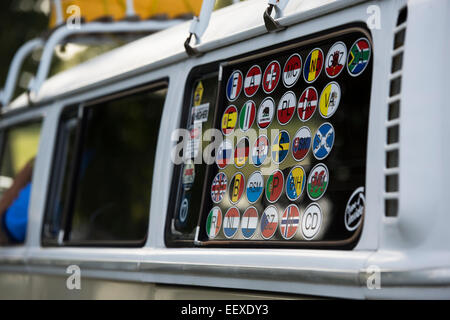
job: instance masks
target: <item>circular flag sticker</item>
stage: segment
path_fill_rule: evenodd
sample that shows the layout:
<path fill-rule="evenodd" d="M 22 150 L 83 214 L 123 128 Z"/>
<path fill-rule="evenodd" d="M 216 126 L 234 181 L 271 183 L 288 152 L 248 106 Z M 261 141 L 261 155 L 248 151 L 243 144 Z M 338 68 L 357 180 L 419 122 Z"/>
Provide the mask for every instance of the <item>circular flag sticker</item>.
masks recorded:
<path fill-rule="evenodd" d="M 245 132 L 246 131 L 252 126 L 255 119 L 256 113 L 256 107 L 255 103 L 251 100 L 250 100 L 245 103 L 240 112 L 239 119 L 239 125 L 241 130 Z"/>
<path fill-rule="evenodd" d="M 241 230 L 242 234 L 245 239 L 249 239 L 254 235 L 257 228 L 258 222 L 258 212 L 256 208 L 252 206 L 248 208 L 247 208 L 242 217 L 241 222 Z"/>
<path fill-rule="evenodd" d="M 270 62 L 266 69 L 265 69 L 262 81 L 263 81 L 263 89 L 265 93 L 269 94 L 274 91 L 280 79 L 281 68 L 279 63 L 278 62 L 274 60 L 274 61 Z"/>
<path fill-rule="evenodd" d="M 302 63 L 300 55 L 295 53 L 295 54 L 291 55 L 286 62 L 283 69 L 283 81 L 284 85 L 288 88 L 292 87 L 296 83 L 300 76 L 301 72 Z"/>
<path fill-rule="evenodd" d="M 360 38 L 354 43 L 350 49 L 347 60 L 347 70 L 351 76 L 357 76 L 361 74 L 365 69 L 368 65 L 371 54 L 371 49 L 369 41 L 365 38 Z"/>
<path fill-rule="evenodd" d="M 246 190 L 247 198 L 250 203 L 255 203 L 261 196 L 263 191 L 264 185 L 264 180 L 262 175 L 260 171 L 257 171 L 252 173 L 248 180 Z"/>
<path fill-rule="evenodd" d="M 277 113 L 277 117 L 280 124 L 283 125 L 287 124 L 292 118 L 295 113 L 296 106 L 296 102 L 297 103 L 295 94 L 291 91 L 288 91 L 283 95 L 278 104 Z"/>
<path fill-rule="evenodd" d="M 293 138 L 292 143 L 292 154 L 294 159 L 298 161 L 300 161 L 304 159 L 307 155 L 311 145 L 311 132 L 309 128 L 305 126 L 303 127 L 302 127 L 298 130 Z"/>
<path fill-rule="evenodd" d="M 290 204 L 284 211 L 281 220 L 280 228 L 280 232 L 282 236 L 285 240 L 288 240 L 294 237 L 297 232 L 300 222 L 300 212 L 297 206 L 293 204 Z"/>
<path fill-rule="evenodd" d="M 233 105 L 229 105 L 226 109 L 222 117 L 221 126 L 221 130 L 224 135 L 230 135 L 234 130 L 237 122 L 238 114 L 237 108 Z"/>
<path fill-rule="evenodd" d="M 312 150 L 314 155 L 316 159 L 321 160 L 327 157 L 331 151 L 334 143 L 335 134 L 333 126 L 328 122 L 322 124 L 318 129 L 314 137 L 313 141 Z"/>
<path fill-rule="evenodd" d="M 297 167 L 292 168 L 286 180 L 286 194 L 289 200 L 294 201 L 298 199 L 301 195 L 303 192 L 305 185 L 306 178 L 304 169 L 300 166 L 295 166 Z"/>
<path fill-rule="evenodd" d="M 218 234 L 220 230 L 222 223 L 222 213 L 220 208 L 219 207 L 216 207 L 212 208 L 208 215 L 206 223 L 206 232 L 209 238 L 210 239 L 214 239 Z"/>
<path fill-rule="evenodd" d="M 359 226 L 361 224 L 362 218 L 364 214 L 365 201 L 364 192 L 364 187 L 359 187 L 353 192 L 348 201 L 345 211 L 345 220 L 344 220 L 347 230 L 352 231 L 356 230 Z"/>
<path fill-rule="evenodd" d="M 326 118 L 330 118 L 336 111 L 339 105 L 340 100 L 341 96 L 341 90 L 339 84 L 335 82 L 331 82 L 326 85 L 321 94 L 319 104 L 319 110 L 322 117 Z"/>
<path fill-rule="evenodd" d="M 232 178 L 229 185 L 229 191 L 230 201 L 234 204 L 236 204 L 241 199 L 245 186 L 245 179 L 242 173 L 238 172 L 232 177 Z"/>
<path fill-rule="evenodd" d="M 211 196 L 212 200 L 214 203 L 218 203 L 222 201 L 227 189 L 227 185 L 228 181 L 226 174 L 222 172 L 218 172 L 213 180 L 211 187 Z"/>
<path fill-rule="evenodd" d="M 329 174 L 328 169 L 325 164 L 320 163 L 313 167 L 310 173 L 308 178 L 307 191 L 309 198 L 314 201 L 320 199 L 324 194 L 327 188 L 329 180 Z"/>
<path fill-rule="evenodd" d="M 265 160 L 267 157 L 269 149 L 269 141 L 266 135 L 260 135 L 253 145 L 252 154 L 252 163 L 256 166 L 258 167 L 263 164 Z"/>
<path fill-rule="evenodd" d="M 325 71 L 328 77 L 333 78 L 337 77 L 344 68 L 347 56 L 347 50 L 346 46 L 343 42 L 339 41 L 334 44 L 329 50 L 326 57 L 325 67 Z"/>
<path fill-rule="evenodd" d="M 257 121 L 259 128 L 263 129 L 269 126 L 272 121 L 274 115 L 275 105 L 274 100 L 270 97 L 268 97 L 264 99 L 260 105 L 258 110 Z"/>
<path fill-rule="evenodd" d="M 257 65 L 255 65 L 250 68 L 245 77 L 244 82 L 244 92 L 247 97 L 251 97 L 256 94 L 260 86 L 262 77 L 262 73 L 261 68 Z"/>
<path fill-rule="evenodd" d="M 277 201 L 281 195 L 282 194 L 284 182 L 284 178 L 283 174 L 281 170 L 277 169 L 270 175 L 266 183 L 266 188 L 265 192 L 266 198 L 270 203 L 273 203 Z"/>
<path fill-rule="evenodd" d="M 303 215 L 301 224 L 302 230 L 303 235 L 306 240 L 311 240 L 319 233 L 322 222 L 322 212 L 318 204 L 312 202 L 306 209 Z"/>
<path fill-rule="evenodd" d="M 301 121 L 306 121 L 310 119 L 313 115 L 317 107 L 318 103 L 318 94 L 315 88 L 311 86 L 305 89 L 299 99 L 298 104 L 297 112 L 298 116 Z"/>
<path fill-rule="evenodd" d="M 239 141 L 236 146 L 234 153 L 234 159 L 235 165 L 238 169 L 239 168 L 243 166 L 248 162 L 249 150 L 249 141 L 247 137 L 242 137 Z"/>
<path fill-rule="evenodd" d="M 188 215 L 189 207 L 189 201 L 187 198 L 183 198 L 179 211 L 179 220 L 181 224 L 185 224 L 183 223 L 187 221 L 186 220 Z"/>
<path fill-rule="evenodd" d="M 190 190 L 195 180 L 195 166 L 192 160 L 188 160 L 184 165 L 182 177 L 182 183 L 183 189 L 187 191 Z"/>
<path fill-rule="evenodd" d="M 315 81 L 319 76 L 322 70 L 323 66 L 323 62 L 324 58 L 322 50 L 319 48 L 314 48 L 309 54 L 305 61 L 305 63 L 303 73 L 304 79 L 307 83 L 311 83 Z"/>
<path fill-rule="evenodd" d="M 225 138 L 219 146 L 217 152 L 216 159 L 216 163 L 220 169 L 224 169 L 227 165 L 231 163 L 232 156 L 233 150 L 233 146 L 231 142 Z"/>
<path fill-rule="evenodd" d="M 233 207 L 229 208 L 224 217 L 223 224 L 223 232 L 226 238 L 230 238 L 234 237 L 237 232 L 239 228 L 240 220 L 240 215 L 239 211 L 236 207 Z"/>
<path fill-rule="evenodd" d="M 226 92 L 227 98 L 229 101 L 233 101 L 237 99 L 242 89 L 243 85 L 243 76 L 240 70 L 235 70 L 230 76 L 227 83 Z"/>
<path fill-rule="evenodd" d="M 261 218 L 261 222 L 260 227 L 261 235 L 263 239 L 268 240 L 272 238 L 276 231 L 278 226 L 278 212 L 275 206 L 271 205 L 266 208 Z"/>
<path fill-rule="evenodd" d="M 283 130 L 284 131 L 279 132 L 278 136 L 275 139 L 272 144 L 272 159 L 275 163 L 279 164 L 284 161 L 289 151 L 290 138 L 288 132 Z"/>

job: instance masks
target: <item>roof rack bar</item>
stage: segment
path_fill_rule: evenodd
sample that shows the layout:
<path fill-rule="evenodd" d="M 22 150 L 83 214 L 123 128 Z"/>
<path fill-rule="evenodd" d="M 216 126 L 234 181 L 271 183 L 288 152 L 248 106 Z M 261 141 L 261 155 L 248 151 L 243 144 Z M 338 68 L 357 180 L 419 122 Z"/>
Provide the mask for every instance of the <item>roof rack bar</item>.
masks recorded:
<path fill-rule="evenodd" d="M 290 0 L 268 0 L 269 5 L 265 11 L 263 15 L 265 25 L 268 32 L 278 32 L 286 29 L 286 27 L 282 25 L 271 16 L 273 9 L 275 9 L 275 16 L 277 19 L 283 16 L 283 11 L 289 1 Z"/>
<path fill-rule="evenodd" d="M 134 0 L 127 0 L 126 3 L 126 16 L 131 17 L 131 16 L 135 16 L 136 14 L 134 7 Z"/>
<path fill-rule="evenodd" d="M 56 25 L 59 25 L 63 23 L 64 22 L 63 13 L 61 2 L 61 0 L 53 0 L 54 6 L 55 6 L 56 20 Z"/>

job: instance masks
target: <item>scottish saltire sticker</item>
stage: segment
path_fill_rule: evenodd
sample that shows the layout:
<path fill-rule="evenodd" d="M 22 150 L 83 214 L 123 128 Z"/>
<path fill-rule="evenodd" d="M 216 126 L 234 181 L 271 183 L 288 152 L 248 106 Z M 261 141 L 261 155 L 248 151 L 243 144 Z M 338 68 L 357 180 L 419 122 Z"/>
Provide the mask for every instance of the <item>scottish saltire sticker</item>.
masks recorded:
<path fill-rule="evenodd" d="M 310 52 L 305 61 L 303 72 L 304 79 L 307 83 L 311 83 L 315 81 L 319 76 L 322 70 L 324 63 L 324 56 L 322 50 L 319 48 L 315 48 Z"/>
<path fill-rule="evenodd" d="M 303 236 L 306 240 L 311 240 L 315 238 L 319 232 L 321 227 L 323 218 L 322 215 L 322 211 L 320 207 L 317 203 L 311 203 L 305 210 L 302 217 L 301 228 Z"/>
<path fill-rule="evenodd" d="M 321 125 L 316 132 L 313 141 L 312 150 L 314 155 L 316 159 L 321 160 L 327 157 L 331 151 L 334 144 L 335 134 L 334 128 L 330 123 L 326 122 Z"/>
<path fill-rule="evenodd" d="M 313 115 L 318 105 L 318 95 L 317 91 L 314 87 L 310 86 L 305 89 L 302 93 L 299 99 L 298 103 L 297 112 L 298 116 L 301 121 L 308 121 Z"/>
<path fill-rule="evenodd" d="M 230 201 L 234 204 L 236 204 L 241 198 L 245 188 L 245 179 L 242 173 L 238 172 L 232 177 L 232 178 L 229 185 L 229 193 Z"/>
<path fill-rule="evenodd" d="M 351 47 L 348 55 L 347 62 L 347 70 L 351 76 L 358 76 L 364 71 L 368 64 L 370 59 L 371 53 L 371 47 L 369 41 L 365 38 L 359 38 Z"/>
<path fill-rule="evenodd" d="M 284 176 L 282 172 L 282 171 L 277 169 L 269 176 L 266 183 L 266 187 L 265 191 L 266 199 L 271 203 L 273 203 L 277 201 L 281 195 L 283 190 L 284 182 Z"/>
<path fill-rule="evenodd" d="M 252 206 L 251 206 L 246 209 L 246 210 L 243 215 L 241 221 L 241 231 L 244 238 L 248 240 L 248 239 L 252 238 L 255 233 L 256 230 L 258 225 L 258 212 L 256 208 Z"/>
<path fill-rule="evenodd" d="M 229 135 L 233 132 L 235 128 L 237 123 L 238 113 L 236 106 L 232 105 L 231 105 L 226 108 L 222 117 L 221 124 L 221 130 L 224 135 Z"/>
<path fill-rule="evenodd" d="M 309 175 L 308 180 L 307 187 L 307 191 L 308 195 L 311 200 L 315 201 L 321 198 L 324 194 L 328 186 L 329 182 L 329 174 L 328 169 L 325 164 L 320 163 L 314 166 Z"/>
<path fill-rule="evenodd" d="M 347 54 L 347 47 L 343 42 L 339 41 L 334 44 L 329 50 L 326 57 L 325 67 L 325 71 L 328 77 L 333 78 L 337 77 L 341 73 L 344 68 L 346 62 Z"/>
<path fill-rule="evenodd" d="M 267 240 L 271 239 L 274 235 L 277 229 L 278 225 L 278 212 L 275 206 L 271 205 L 266 208 L 261 218 L 260 229 L 262 238 L 266 240 Z"/>
<path fill-rule="evenodd" d="M 289 88 L 293 86 L 298 80 L 301 74 L 302 61 L 300 55 L 296 53 L 290 56 L 287 60 L 284 66 L 283 71 L 283 82 L 285 86 L 285 87 Z"/>
<path fill-rule="evenodd" d="M 263 192 L 264 186 L 264 180 L 262 175 L 260 171 L 254 171 L 250 176 L 247 183 L 246 192 L 247 198 L 250 204 L 251 203 L 255 203 L 261 196 Z"/>
<path fill-rule="evenodd" d="M 311 146 L 312 136 L 311 138 L 311 133 L 310 129 L 306 126 L 302 126 L 296 133 L 292 140 L 292 155 L 295 160 L 300 161 L 304 159 L 307 155 Z"/>
<path fill-rule="evenodd" d="M 227 99 L 230 101 L 235 101 L 239 96 L 243 86 L 243 76 L 241 71 L 237 70 L 235 70 L 230 76 L 227 83 L 226 91 Z"/>
<path fill-rule="evenodd" d="M 297 206 L 291 203 L 284 211 L 281 219 L 280 228 L 280 233 L 282 237 L 286 240 L 292 239 L 296 234 L 300 224 L 300 212 Z"/>
<path fill-rule="evenodd" d="M 256 94 L 260 86 L 262 78 L 262 73 L 261 68 L 257 65 L 253 65 L 248 71 L 245 77 L 244 84 L 244 92 L 247 97 L 251 97 Z"/>
<path fill-rule="evenodd" d="M 228 181 L 226 174 L 224 172 L 221 172 L 217 173 L 211 185 L 211 198 L 214 203 L 219 203 L 222 201 L 227 189 L 227 185 Z"/>
<path fill-rule="evenodd" d="M 190 190 L 195 180 L 195 166 L 192 160 L 189 160 L 184 164 L 182 178 L 182 183 L 183 189 L 187 191 Z"/>
<path fill-rule="evenodd" d="M 286 179 L 286 196 L 287 196 L 289 200 L 294 201 L 298 199 L 301 195 L 302 194 L 306 184 L 306 175 L 304 170 L 303 167 L 299 166 L 294 166 L 296 167 L 292 168 Z"/>
<path fill-rule="evenodd" d="M 274 100 L 270 97 L 266 97 L 262 102 L 259 107 L 257 117 L 257 123 L 259 128 L 263 129 L 268 127 L 272 121 L 275 111 L 275 105 Z"/>
<path fill-rule="evenodd" d="M 289 135 L 287 131 L 284 130 L 279 132 L 277 136 L 274 140 L 272 144 L 272 160 L 277 164 L 279 164 L 284 161 L 289 152 L 290 139 Z"/>
<path fill-rule="evenodd" d="M 260 135 L 255 142 L 252 149 L 252 164 L 258 167 L 262 165 L 266 159 L 268 154 L 269 148 L 269 141 L 266 135 Z"/>
<path fill-rule="evenodd" d="M 275 61 L 270 62 L 268 66 L 266 68 L 264 72 L 262 81 L 263 83 L 263 89 L 265 93 L 269 94 L 274 91 L 277 86 L 280 79 L 281 73 L 281 69 L 280 65 L 277 61 L 273 60 Z"/>
<path fill-rule="evenodd" d="M 239 168 L 243 166 L 248 162 L 249 152 L 249 141 L 247 137 L 242 137 L 239 141 L 236 146 L 234 154 L 234 162 L 236 167 Z"/>
<path fill-rule="evenodd" d="M 348 201 L 346 206 L 344 218 L 345 226 L 348 231 L 353 231 L 357 229 L 361 223 L 364 213 L 365 204 L 364 187 L 359 187 L 353 192 Z"/>
<path fill-rule="evenodd" d="M 233 147 L 232 143 L 228 140 L 224 139 L 219 146 L 217 150 L 216 161 L 216 163 L 220 169 L 222 169 L 232 162 Z"/>
<path fill-rule="evenodd" d="M 240 222 L 240 215 L 239 211 L 236 207 L 232 207 L 230 208 L 229 208 L 224 217 L 223 224 L 223 232 L 226 238 L 233 238 L 236 234 L 239 228 Z"/>
<path fill-rule="evenodd" d="M 322 117 L 326 118 L 330 118 L 336 111 L 339 105 L 341 97 L 341 91 L 340 87 L 338 83 L 333 81 L 327 84 L 323 90 L 320 97 L 319 106 L 319 110 Z"/>
<path fill-rule="evenodd" d="M 295 113 L 297 102 L 295 94 L 291 91 L 288 91 L 283 95 L 278 104 L 277 111 L 277 117 L 280 124 L 283 125 L 287 124 L 292 118 Z"/>
<path fill-rule="evenodd" d="M 252 126 L 256 116 L 256 107 L 255 103 L 251 100 L 248 100 L 243 106 L 240 112 L 239 119 L 239 125 L 240 129 L 244 132 L 246 131 Z"/>
<path fill-rule="evenodd" d="M 222 213 L 220 208 L 216 206 L 216 207 L 212 208 L 208 215 L 206 223 L 206 232 L 209 238 L 210 239 L 214 239 L 218 234 L 222 225 Z"/>

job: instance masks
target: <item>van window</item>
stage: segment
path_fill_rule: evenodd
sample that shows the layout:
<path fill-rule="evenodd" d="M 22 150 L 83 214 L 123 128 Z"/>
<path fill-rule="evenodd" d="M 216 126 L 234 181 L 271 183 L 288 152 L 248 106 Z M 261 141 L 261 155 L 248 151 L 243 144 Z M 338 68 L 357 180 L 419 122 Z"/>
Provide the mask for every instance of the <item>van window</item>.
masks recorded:
<path fill-rule="evenodd" d="M 2 149 L 0 171 L 0 214 L 2 223 L 0 241 L 2 243 L 19 243 L 24 241 L 28 219 L 28 206 L 31 189 L 31 182 L 34 160 L 38 150 L 42 121 L 35 121 L 22 124 L 16 125 L 3 130 Z"/>
<path fill-rule="evenodd" d="M 135 93 L 113 97 L 79 106 L 69 108 L 62 114 L 59 130 L 59 140 L 55 155 L 56 171 L 52 180 L 51 193 L 43 233 L 44 238 L 49 245 L 52 241 L 69 245 L 95 244 L 139 245 L 144 243 L 147 234 L 154 162 L 161 116 L 168 87 L 159 85 Z"/>

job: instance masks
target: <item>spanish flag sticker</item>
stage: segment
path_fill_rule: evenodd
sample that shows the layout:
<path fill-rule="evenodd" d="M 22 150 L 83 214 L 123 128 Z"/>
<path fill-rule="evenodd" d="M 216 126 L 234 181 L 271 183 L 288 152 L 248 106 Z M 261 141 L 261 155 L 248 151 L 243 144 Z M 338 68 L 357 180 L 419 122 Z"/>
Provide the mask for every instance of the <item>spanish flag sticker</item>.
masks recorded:
<path fill-rule="evenodd" d="M 311 83 L 315 81 L 319 76 L 322 70 L 324 63 L 324 56 L 322 50 L 319 48 L 314 48 L 309 54 L 305 62 L 304 70 L 303 71 L 304 79 L 307 83 Z"/>

